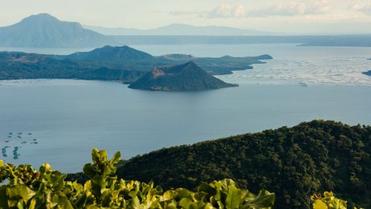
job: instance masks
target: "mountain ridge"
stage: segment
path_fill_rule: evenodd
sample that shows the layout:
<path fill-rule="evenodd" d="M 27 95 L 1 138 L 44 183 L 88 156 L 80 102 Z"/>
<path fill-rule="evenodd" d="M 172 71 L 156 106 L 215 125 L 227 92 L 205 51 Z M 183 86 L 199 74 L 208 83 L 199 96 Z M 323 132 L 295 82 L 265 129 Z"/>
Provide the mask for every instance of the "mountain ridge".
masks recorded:
<path fill-rule="evenodd" d="M 17 23 L 4 27 L 0 27 L 0 46 L 5 47 L 19 47 L 50 48 L 62 48 L 91 47 L 96 47 L 111 43 L 116 43 L 112 39 L 94 31 L 83 28 L 80 23 L 62 21 L 55 17 L 45 13 L 32 15 L 23 19 Z"/>
<path fill-rule="evenodd" d="M 211 25 L 207 26 L 197 26 L 186 24 L 175 23 L 155 28 L 149 29 L 124 28 L 119 27 L 115 28 L 104 27 L 100 26 L 88 26 L 86 25 L 82 27 L 107 35 L 185 35 L 194 36 L 201 35 L 224 36 L 243 36 L 266 35 L 272 35 L 273 33 L 266 32 L 253 30 L 236 28 L 232 27 L 222 26 L 215 26 Z"/>
<path fill-rule="evenodd" d="M 117 60 L 128 59 L 142 59 L 144 60 L 153 58 L 153 56 L 145 52 L 138 50 L 137 50 L 126 45 L 122 46 L 113 46 L 107 45 L 100 48 L 93 49 L 92 51 L 86 52 L 78 52 L 71 54 L 67 56 L 69 59 L 78 60 L 88 60 L 105 59 L 109 59 L 119 61 Z"/>

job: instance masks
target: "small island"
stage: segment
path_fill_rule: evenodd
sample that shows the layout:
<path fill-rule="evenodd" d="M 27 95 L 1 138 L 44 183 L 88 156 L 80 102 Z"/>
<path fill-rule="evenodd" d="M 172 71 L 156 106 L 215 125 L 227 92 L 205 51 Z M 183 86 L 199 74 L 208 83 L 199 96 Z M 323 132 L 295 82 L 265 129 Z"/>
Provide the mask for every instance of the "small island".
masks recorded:
<path fill-rule="evenodd" d="M 371 70 L 364 72 L 362 73 L 369 76 L 371 76 Z"/>
<path fill-rule="evenodd" d="M 197 65 L 191 61 L 184 64 L 174 66 L 166 68 L 159 68 L 155 67 L 152 71 L 147 73 L 136 81 L 129 85 L 129 88 L 136 89 L 156 91 L 198 91 L 216 89 L 224 88 L 229 87 L 236 87 L 236 84 L 230 84 L 223 81 L 211 75 L 202 69 Z"/>

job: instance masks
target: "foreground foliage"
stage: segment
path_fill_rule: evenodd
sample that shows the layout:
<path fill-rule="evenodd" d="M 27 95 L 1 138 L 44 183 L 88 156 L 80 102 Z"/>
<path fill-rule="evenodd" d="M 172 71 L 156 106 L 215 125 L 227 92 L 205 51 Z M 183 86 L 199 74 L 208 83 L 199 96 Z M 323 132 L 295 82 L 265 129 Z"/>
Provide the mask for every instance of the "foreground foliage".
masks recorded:
<path fill-rule="evenodd" d="M 347 209 L 347 202 L 344 200 L 336 198 L 332 192 L 324 192 L 323 196 L 321 195 L 314 195 L 311 197 L 313 205 L 313 209 Z M 355 209 L 359 209 L 356 207 L 352 208 Z M 358 208 L 361 209 L 363 208 Z"/>
<path fill-rule="evenodd" d="M 227 179 L 219 181 L 214 181 L 209 184 L 202 184 L 197 187 L 196 191 L 192 191 L 182 188 L 172 189 L 165 191 L 158 187 L 154 187 L 152 183 L 147 184 L 137 181 L 125 181 L 116 177 L 116 166 L 120 159 L 120 154 L 116 153 L 113 158 L 109 160 L 105 151 L 101 151 L 94 149 L 92 153 L 93 163 L 84 165 L 84 173 L 89 179 L 83 185 L 76 182 L 65 181 L 65 175 L 57 171 L 53 170 L 49 164 L 43 164 L 38 171 L 34 170 L 31 166 L 25 165 L 15 166 L 11 164 L 7 164 L 0 160 L 0 182 L 3 184 L 0 187 L 0 208 L 3 209 L 63 209 L 84 208 L 88 209 L 111 208 L 133 208 L 137 209 L 154 208 L 163 209 L 161 208 L 174 209 L 178 208 L 191 209 L 203 208 L 206 209 L 218 208 L 235 209 L 239 208 L 252 209 L 269 209 L 273 207 L 275 197 L 273 193 L 263 190 L 256 195 L 246 190 L 242 190 L 237 187 L 234 181 Z"/>
<path fill-rule="evenodd" d="M 276 130 L 269 130 L 254 134 L 247 134 L 219 140 L 203 142 L 189 146 L 182 146 L 164 149 L 141 156 L 136 157 L 126 162 L 118 170 L 118 176 L 125 179 L 135 179 L 146 182 L 151 181 L 165 188 L 179 187 L 194 188 L 201 182 L 208 182 L 219 179 L 230 178 L 234 180 L 243 188 L 249 188 L 253 192 L 257 192 L 260 188 L 266 189 L 276 194 L 276 209 L 308 209 L 312 207 L 310 197 L 319 191 L 332 191 L 342 198 L 347 200 L 349 208 L 355 206 L 354 202 L 365 208 L 371 208 L 371 126 L 349 126 L 338 122 L 316 120 L 311 122 L 301 124 L 292 128 L 283 127 Z"/>

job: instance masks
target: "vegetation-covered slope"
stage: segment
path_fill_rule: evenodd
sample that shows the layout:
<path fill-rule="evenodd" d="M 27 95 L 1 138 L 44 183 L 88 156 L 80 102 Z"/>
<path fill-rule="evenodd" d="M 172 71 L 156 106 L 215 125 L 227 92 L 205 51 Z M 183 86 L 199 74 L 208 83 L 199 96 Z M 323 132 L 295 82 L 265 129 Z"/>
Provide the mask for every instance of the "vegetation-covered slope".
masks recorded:
<path fill-rule="evenodd" d="M 214 141 L 203 142 L 189 146 L 182 146 L 159 150 L 145 155 L 136 157 L 126 162 L 118 169 L 118 175 L 126 179 L 136 179 L 144 181 L 152 181 L 166 188 L 182 186 L 188 188 L 193 188 L 201 182 L 217 179 L 231 178 L 237 181 L 240 186 L 251 189 L 256 192 L 260 187 L 276 193 L 276 208 L 283 209 L 310 209 L 310 195 L 320 191 L 333 191 L 341 197 L 349 201 L 351 206 L 353 201 L 359 203 L 365 208 L 371 208 L 371 126 L 350 126 L 335 122 L 327 121 L 313 121 L 308 123 L 303 123 L 291 128 L 283 127 L 276 130 L 269 130 L 259 133 L 236 136 Z"/>
<path fill-rule="evenodd" d="M 144 74 L 143 72 L 123 70 L 121 69 L 106 68 L 102 67 L 93 68 L 68 60 L 57 58 L 53 56 L 18 52 L 0 52 L 0 80 L 19 79 L 38 79 L 42 78 L 59 79 L 75 79 L 98 80 L 120 80 L 126 82 L 132 82 Z"/>
<path fill-rule="evenodd" d="M 134 71 L 144 71 L 148 72 L 151 68 L 156 62 L 154 57 L 146 52 L 140 51 L 130 47 L 126 46 L 119 46 L 115 47 L 111 46 L 103 46 L 105 47 L 95 49 L 91 51 L 85 52 L 79 52 L 68 55 L 62 58 L 81 64 L 79 65 L 83 66 L 87 66 L 91 68 L 104 67 L 114 69 L 118 69 Z"/>

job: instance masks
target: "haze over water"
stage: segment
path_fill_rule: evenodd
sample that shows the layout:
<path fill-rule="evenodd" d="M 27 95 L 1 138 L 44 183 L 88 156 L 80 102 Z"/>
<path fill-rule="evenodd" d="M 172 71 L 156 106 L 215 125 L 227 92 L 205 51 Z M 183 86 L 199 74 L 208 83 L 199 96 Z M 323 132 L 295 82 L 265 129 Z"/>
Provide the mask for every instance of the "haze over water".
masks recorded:
<path fill-rule="evenodd" d="M 126 159 L 133 156 L 164 147 L 182 144 L 188 144 L 204 140 L 280 127 L 284 125 L 292 126 L 300 122 L 321 118 L 340 121 L 352 124 L 371 124 L 371 115 L 367 114 L 371 105 L 371 78 L 360 73 L 370 68 L 371 48 L 311 47 L 297 47 L 293 45 L 276 44 L 272 45 L 151 45 L 142 45 L 133 47 L 158 55 L 172 53 L 187 53 L 196 56 L 253 56 L 263 54 L 271 54 L 275 59 L 264 65 L 256 65 L 253 70 L 237 72 L 231 75 L 218 76 L 226 81 L 240 84 L 239 88 L 230 88 L 212 91 L 184 93 L 150 92 L 129 89 L 123 84 L 112 82 L 68 80 L 25 80 L 0 82 L 0 147 L 9 146 L 7 161 L 19 163 L 26 162 L 38 166 L 44 161 L 48 161 L 57 168 L 67 172 L 78 171 L 84 163 L 88 161 L 91 148 L 96 147 L 107 149 L 111 152 L 122 151 Z M 32 138 L 37 138 L 39 144 L 21 144 L 14 139 L 4 142 L 10 132 L 32 133 Z M 19 146 L 19 160 L 12 159 L 12 151 L 14 146 Z"/>

